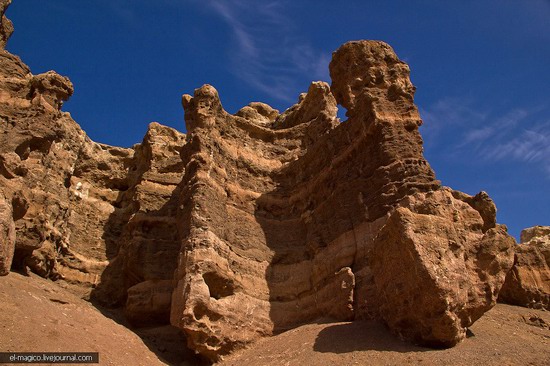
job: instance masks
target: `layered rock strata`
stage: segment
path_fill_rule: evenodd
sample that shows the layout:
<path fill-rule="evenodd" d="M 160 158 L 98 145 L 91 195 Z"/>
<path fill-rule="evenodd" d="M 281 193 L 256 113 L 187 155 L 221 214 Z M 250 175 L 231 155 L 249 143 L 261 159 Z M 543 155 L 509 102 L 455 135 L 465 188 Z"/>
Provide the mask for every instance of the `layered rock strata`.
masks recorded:
<path fill-rule="evenodd" d="M 475 197 L 442 189 L 422 154 L 422 143 L 418 130 L 421 120 L 413 103 L 414 88 L 409 79 L 409 67 L 399 60 L 391 48 L 382 42 L 362 41 L 345 44 L 334 55 L 330 66 L 332 85 L 313 83 L 297 104 L 278 116 L 265 106 L 249 105 L 233 116 L 224 111 L 216 91 L 210 85 L 197 89 L 193 97 L 186 95 L 183 99 L 190 142 L 182 150 L 183 160 L 188 160 L 179 222 L 182 228 L 183 245 L 176 277 L 178 283 L 172 298 L 172 323 L 186 330 L 191 347 L 214 359 L 256 339 L 324 317 L 340 320 L 381 316 L 395 332 L 415 341 L 440 346 L 452 346 L 465 337 L 465 329 L 495 304 L 496 297 L 513 260 L 511 247 L 514 242 L 503 227 L 495 226 L 495 206 L 484 192 Z M 416 226 L 409 237 L 399 208 L 406 200 L 415 202 L 410 220 Z M 402 268 L 398 256 L 423 246 L 430 249 L 420 253 Z M 399 270 L 410 271 L 416 267 L 427 272 L 426 276 L 409 276 L 399 283 Z M 347 108 L 348 121 L 341 123 L 336 117 L 338 103 Z M 425 313 L 415 314 L 425 297 L 436 302 Z M 383 236 L 391 232 L 403 238 L 389 241 Z M 387 248 L 397 246 L 393 262 Z M 445 258 L 434 261 L 433 253 L 444 253 Z M 436 278 L 441 272 L 449 273 L 445 279 Z M 423 321 L 421 329 L 414 329 L 419 321 Z"/>
<path fill-rule="evenodd" d="M 422 141 L 418 129 L 422 122 L 413 101 L 414 87 L 409 80 L 409 69 L 386 43 L 374 41 L 349 42 L 334 53 L 330 68 L 332 84 L 313 82 L 296 104 L 281 114 L 266 104 L 254 102 L 232 115 L 224 110 L 216 89 L 207 84 L 182 98 L 188 135 L 152 122 L 142 143 L 126 149 L 92 142 L 61 106 L 74 93 L 70 80 L 53 72 L 33 76 L 26 65 L 2 48 L 0 52 L 0 234 L 6 244 L 0 242 L 0 270 L 4 273 L 10 268 L 28 269 L 64 284 L 107 305 L 123 307 L 127 317 L 135 326 L 170 322 L 186 332 L 190 347 L 213 361 L 262 337 L 324 318 L 339 320 L 382 318 L 395 333 L 413 341 L 440 346 L 452 346 L 464 337 L 465 329 L 492 306 L 513 259 L 512 240 L 495 220 L 496 207 L 484 192 L 473 197 L 441 186 L 422 154 Z M 10 23 L 2 17 L 2 40 L 10 37 Z M 336 117 L 339 104 L 347 109 L 347 121 L 342 122 Z M 2 15 L 9 1 L 0 2 Z"/>
<path fill-rule="evenodd" d="M 86 298 L 92 296 L 103 304 L 118 306 L 126 305 L 128 317 L 140 324 L 156 321 L 168 323 L 172 280 L 181 244 L 175 226 L 177 195 L 172 195 L 181 180 L 184 166 L 178 152 L 185 142 L 185 135 L 170 128 L 152 122 L 142 143 L 130 148 L 113 147 L 91 141 L 67 112 L 61 112 L 62 103 L 73 94 L 73 86 L 69 80 L 51 71 L 34 76 L 24 62 L 1 47 L 0 52 L 0 218 L 0 271 L 4 274 L 10 269 L 31 270 L 44 277 L 60 281 Z M 10 1 L 3 1 L 0 8 L 2 15 Z M 3 30 L 10 24 L 4 16 L 2 23 Z M 3 31 L 2 36 L 6 41 L 11 32 Z"/>
<path fill-rule="evenodd" d="M 520 238 L 521 243 L 515 247 L 515 259 L 513 268 L 508 274 L 505 282 L 499 297 L 500 301 L 510 304 L 533 308 L 539 308 L 550 310 L 550 226 L 536 226 L 522 231 Z"/>

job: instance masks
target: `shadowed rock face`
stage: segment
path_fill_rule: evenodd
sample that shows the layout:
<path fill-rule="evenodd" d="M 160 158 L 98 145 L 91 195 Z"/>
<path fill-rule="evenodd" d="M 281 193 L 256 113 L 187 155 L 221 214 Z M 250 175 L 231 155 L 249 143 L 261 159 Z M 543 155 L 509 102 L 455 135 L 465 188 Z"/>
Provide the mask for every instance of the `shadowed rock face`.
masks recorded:
<path fill-rule="evenodd" d="M 60 110 L 62 103 L 73 94 L 73 85 L 68 79 L 52 71 L 32 76 L 28 67 L 1 47 L 0 52 L 0 196 L 0 235 L 10 238 L 16 233 L 8 228 L 15 222 L 17 237 L 14 244 L 9 240 L 0 240 L 0 271 L 4 273 L 11 268 L 31 270 L 45 277 L 57 280 L 87 298 L 91 296 L 104 304 L 119 306 L 126 305 L 128 317 L 141 325 L 148 318 L 168 323 L 172 280 L 181 244 L 175 224 L 177 197 L 172 195 L 181 180 L 184 168 L 179 152 L 185 141 L 185 135 L 167 127 L 152 122 L 142 143 L 130 148 L 113 147 L 91 141 L 67 113 Z M 9 2 L 0 2 L 0 11 L 2 15 Z M 152 291 L 147 283 L 163 284 Z M 2 26 L 10 23 L 3 17 Z M 9 32 L 1 35 L 7 39 Z M 140 283 L 147 284 L 133 288 Z"/>
<path fill-rule="evenodd" d="M 422 154 L 422 140 L 417 129 L 422 122 L 413 101 L 414 87 L 409 80 L 409 69 L 386 43 L 374 41 L 348 42 L 335 52 L 330 67 L 332 85 L 314 81 L 296 104 L 281 114 L 266 104 L 254 102 L 232 115 L 224 110 L 216 89 L 207 84 L 182 98 L 188 135 L 152 122 L 142 142 L 128 149 L 93 143 L 67 113 L 59 110 L 74 88 L 68 79 L 52 72 L 34 76 L 18 58 L 0 49 L 0 238 L 14 238 L 10 228 L 16 226 L 17 238 L 0 243 L 0 271 L 7 272 L 13 256 L 12 268 L 29 269 L 108 305 L 124 307 L 125 314 L 135 326 L 170 322 L 186 332 L 189 346 L 213 361 L 262 337 L 324 318 L 347 320 L 362 318 L 382 318 L 394 332 L 412 340 L 440 346 L 452 346 L 464 337 L 465 328 L 491 308 L 513 259 L 512 240 L 495 220 L 496 208 L 484 191 L 474 197 L 442 187 Z M 336 118 L 338 104 L 347 108 L 348 121 L 342 122 Z M 8 1 L 0 2 L 2 14 Z"/>
<path fill-rule="evenodd" d="M 190 141 L 182 151 L 182 158 L 189 161 L 186 170 L 179 223 L 182 228 L 183 245 L 176 277 L 177 285 L 172 297 L 171 322 L 187 331 L 191 347 L 214 359 L 263 336 L 279 332 L 324 317 L 340 320 L 381 316 L 394 331 L 410 339 L 440 346 L 452 346 L 465 337 L 465 329 L 493 305 L 505 275 L 512 265 L 511 239 L 504 228 L 495 226 L 495 207 L 484 192 L 475 197 L 442 189 L 422 154 L 422 142 L 418 130 L 421 120 L 413 101 L 414 88 L 410 82 L 408 66 L 400 61 L 389 46 L 379 41 L 349 42 L 334 53 L 330 68 L 333 84 L 314 83 L 297 104 L 276 118 L 270 109 L 262 114 L 251 105 L 233 116 L 224 111 L 216 91 L 210 86 L 204 86 L 183 99 Z M 400 239 L 408 230 L 397 207 L 415 201 L 410 224 L 418 226 L 418 235 Z M 410 272 L 416 266 L 425 270 L 429 279 L 442 271 L 452 272 L 445 281 L 435 278 L 429 283 L 423 276 L 393 276 L 401 271 Z M 416 246 L 431 247 L 408 262 L 399 257 Z M 342 124 L 335 118 L 338 102 L 346 107 L 349 119 Z M 425 296 L 435 303 L 432 309 L 417 315 Z M 448 252 L 450 257 L 434 261 L 439 251 Z M 403 287 L 402 294 L 394 290 L 395 286 Z M 388 241 L 389 232 L 396 237 Z M 423 320 L 422 329 L 415 328 Z"/>
<path fill-rule="evenodd" d="M 513 268 L 507 275 L 506 280 L 499 297 L 500 301 L 511 304 L 533 308 L 539 308 L 550 310 L 550 226 L 536 226 L 522 231 L 520 238 L 521 243 L 515 247 L 515 259 Z"/>

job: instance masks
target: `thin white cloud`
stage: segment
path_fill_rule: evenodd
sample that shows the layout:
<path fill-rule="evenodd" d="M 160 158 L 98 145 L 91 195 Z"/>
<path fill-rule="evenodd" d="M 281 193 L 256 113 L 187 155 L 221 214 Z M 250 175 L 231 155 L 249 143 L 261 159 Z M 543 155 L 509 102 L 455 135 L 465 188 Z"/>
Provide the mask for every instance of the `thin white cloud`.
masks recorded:
<path fill-rule="evenodd" d="M 480 111 L 472 106 L 473 102 L 469 99 L 445 97 L 439 100 L 433 105 L 426 109 L 421 109 L 422 116 L 425 122 L 430 125 L 439 126 L 442 124 L 449 125 L 461 125 L 475 123 L 485 120 L 487 116 L 487 112 Z"/>
<path fill-rule="evenodd" d="M 482 127 L 484 128 L 474 129 L 466 133 L 465 138 L 462 144 L 464 145 L 476 142 L 485 140 L 490 137 L 494 134 L 494 128 L 492 127 Z"/>
<path fill-rule="evenodd" d="M 500 141 L 489 147 L 483 148 L 483 153 L 488 160 L 496 160 L 513 159 L 519 161 L 531 163 L 540 163 L 542 168 L 547 172 L 550 172 L 550 120 L 547 123 L 525 130 L 518 135 L 508 140 Z"/>
<path fill-rule="evenodd" d="M 420 113 L 424 123 L 422 132 L 427 148 L 437 148 L 441 142 L 441 136 L 446 130 L 450 128 L 458 130 L 469 130 L 476 126 L 483 126 L 489 114 L 485 111 L 480 111 L 473 106 L 473 102 L 467 98 L 446 97 L 439 100 L 435 103 L 427 108 L 420 108 Z M 476 138 L 482 133 L 481 131 L 468 138 Z"/>
<path fill-rule="evenodd" d="M 523 109 L 515 109 L 502 116 L 495 118 L 491 123 L 465 131 L 464 138 L 459 147 L 464 147 L 464 146 L 478 143 L 482 143 L 490 139 L 495 140 L 500 140 L 505 139 L 507 135 L 514 131 L 516 127 L 523 120 L 535 111 L 529 112 Z"/>
<path fill-rule="evenodd" d="M 550 108 L 542 106 L 529 109 L 523 108 L 516 108 L 503 113 L 492 113 L 476 109 L 471 102 L 466 102 L 458 98 L 444 98 L 429 108 L 420 111 L 427 126 L 425 136 L 428 143 L 434 151 L 445 154 L 449 157 L 474 158 L 479 161 L 492 162 L 512 161 L 535 165 L 550 179 Z"/>
<path fill-rule="evenodd" d="M 268 93 L 276 98 L 288 102 L 295 101 L 297 87 L 296 82 L 297 76 L 308 75 L 315 79 L 328 80 L 328 64 L 330 60 L 330 55 L 326 55 L 314 49 L 308 41 L 297 36 L 298 32 L 285 13 L 285 0 L 262 2 L 247 0 L 207 0 L 206 4 L 228 25 L 233 37 L 234 48 L 231 52 L 232 64 L 232 71 L 246 83 L 259 90 Z"/>

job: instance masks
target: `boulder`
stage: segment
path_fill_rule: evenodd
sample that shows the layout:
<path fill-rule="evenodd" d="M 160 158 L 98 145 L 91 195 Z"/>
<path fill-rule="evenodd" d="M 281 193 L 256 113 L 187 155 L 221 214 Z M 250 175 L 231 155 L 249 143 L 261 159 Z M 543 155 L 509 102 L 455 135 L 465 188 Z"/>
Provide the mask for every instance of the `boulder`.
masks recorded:
<path fill-rule="evenodd" d="M 134 326 L 140 327 L 158 324 L 167 324 L 169 321 L 171 300 L 171 296 L 173 289 L 172 281 L 168 280 L 150 280 L 141 282 L 136 285 L 129 288 L 127 292 L 127 298 L 124 310 L 126 319 Z"/>
<path fill-rule="evenodd" d="M 370 258 L 379 304 L 379 314 L 393 332 L 407 340 L 430 347 L 452 347 L 465 338 L 467 328 L 494 306 L 506 274 L 513 264 L 513 253 L 514 239 L 507 234 L 505 227 L 500 225 L 483 230 L 484 221 L 480 213 L 467 203 L 456 199 L 447 188 L 438 191 L 414 195 L 406 198 L 395 211 L 391 213 L 386 223 L 377 235 Z"/>
<path fill-rule="evenodd" d="M 505 303 L 527 307 L 550 310 L 550 226 L 537 226 L 523 230 L 520 237 L 521 243 L 515 246 L 515 259 L 513 268 L 508 274 L 501 292 L 499 296 L 499 300 Z"/>

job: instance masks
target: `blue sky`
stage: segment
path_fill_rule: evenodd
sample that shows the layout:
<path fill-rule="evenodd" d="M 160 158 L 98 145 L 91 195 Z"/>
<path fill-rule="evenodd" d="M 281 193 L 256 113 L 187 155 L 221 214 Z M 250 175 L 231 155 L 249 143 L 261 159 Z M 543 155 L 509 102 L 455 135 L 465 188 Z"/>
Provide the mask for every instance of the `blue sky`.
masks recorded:
<path fill-rule="evenodd" d="M 95 141 L 126 147 L 141 141 L 149 122 L 156 121 L 185 131 L 180 96 L 208 83 L 218 88 L 224 108 L 232 113 L 252 101 L 263 101 L 282 111 L 292 105 L 313 80 L 329 81 L 328 66 L 332 52 L 347 40 L 374 39 L 387 41 L 411 68 L 413 82 L 417 87 L 416 101 L 425 123 L 421 130 L 425 143 L 425 155 L 444 184 L 471 194 L 485 189 L 497 203 L 499 222 L 506 224 L 516 238 L 522 228 L 539 224 L 550 225 L 550 0 L 408 1 L 335 1 L 171 0 L 14 0 L 6 15 L 14 22 L 15 30 L 7 49 L 20 56 L 36 74 L 52 69 L 69 77 L 75 85 L 75 94 L 64 107 Z"/>

